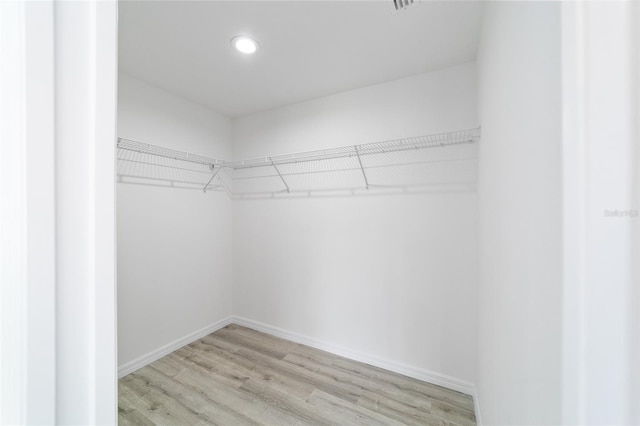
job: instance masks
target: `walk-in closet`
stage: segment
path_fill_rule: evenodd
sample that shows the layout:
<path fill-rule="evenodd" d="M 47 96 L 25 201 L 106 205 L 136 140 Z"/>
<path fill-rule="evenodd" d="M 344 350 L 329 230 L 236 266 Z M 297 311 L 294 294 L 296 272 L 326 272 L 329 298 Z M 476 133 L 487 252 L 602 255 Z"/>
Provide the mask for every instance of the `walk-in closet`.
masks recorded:
<path fill-rule="evenodd" d="M 1 0 L 0 5 L 0 425 L 438 425 L 640 425 L 640 25 L 640 1 L 349 0 Z"/>
<path fill-rule="evenodd" d="M 563 137 L 567 137 L 562 83 L 570 69 L 566 28 L 561 25 L 563 5 L 552 2 L 515 2 L 383 0 L 371 1 L 120 1 L 118 13 L 118 82 L 116 159 L 118 417 L 121 424 L 270 424 L 413 424 L 417 425 L 556 424 L 563 418 L 562 399 L 566 341 L 561 332 L 571 310 L 563 296 L 563 178 Z"/>

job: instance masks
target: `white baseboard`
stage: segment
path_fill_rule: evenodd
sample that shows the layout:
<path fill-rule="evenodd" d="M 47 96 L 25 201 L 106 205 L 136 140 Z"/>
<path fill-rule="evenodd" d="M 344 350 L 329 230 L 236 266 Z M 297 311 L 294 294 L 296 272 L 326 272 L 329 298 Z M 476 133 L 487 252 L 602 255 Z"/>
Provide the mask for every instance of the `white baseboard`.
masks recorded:
<path fill-rule="evenodd" d="M 420 380 L 470 395 L 474 396 L 474 403 L 477 401 L 474 384 L 460 379 L 390 360 L 385 359 L 344 348 L 334 344 L 272 326 L 256 321 L 241 317 L 233 316 L 231 322 L 243 326 L 275 336 L 322 350 L 357 361 L 381 368 Z"/>
<path fill-rule="evenodd" d="M 144 355 L 118 367 L 118 378 L 121 378 L 151 363 L 156 360 L 173 352 L 182 347 L 218 330 L 232 323 L 234 318 L 228 315 L 228 317 L 200 329 Z"/>

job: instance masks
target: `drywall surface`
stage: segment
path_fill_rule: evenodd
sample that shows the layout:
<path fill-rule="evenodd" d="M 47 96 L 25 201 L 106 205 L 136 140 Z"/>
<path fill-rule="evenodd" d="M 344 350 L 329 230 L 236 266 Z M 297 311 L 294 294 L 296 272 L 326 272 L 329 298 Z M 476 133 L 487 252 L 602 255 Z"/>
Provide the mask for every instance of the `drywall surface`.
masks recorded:
<path fill-rule="evenodd" d="M 477 387 L 482 421 L 486 424 L 559 424 L 561 420 L 561 337 L 562 272 L 561 151 L 562 147 L 561 98 L 560 7 L 555 3 L 494 2 L 486 5 L 478 60 L 479 112 L 483 135 L 479 150 L 478 200 L 479 204 L 478 370 Z"/>
<path fill-rule="evenodd" d="M 344 196 L 314 195 L 293 199 L 234 200 L 233 240 L 234 276 L 234 314 L 330 344 L 447 377 L 470 385 L 475 379 L 476 259 L 477 246 L 476 195 L 474 190 L 456 191 L 446 189 L 439 192 L 427 191 L 414 194 Z M 341 146 L 477 127 L 475 63 L 467 64 L 272 110 L 233 120 L 234 159 Z M 476 162 L 468 162 L 465 167 L 475 177 Z M 445 167 L 440 173 L 450 173 Z"/>
<path fill-rule="evenodd" d="M 118 364 L 121 366 L 222 319 L 231 314 L 232 297 L 231 244 L 232 203 L 225 193 L 210 192 L 119 183 L 117 187 L 118 309 Z M 224 159 L 231 157 L 230 120 L 203 107 L 161 90 L 121 73 L 119 77 L 118 134 L 121 137 Z"/>

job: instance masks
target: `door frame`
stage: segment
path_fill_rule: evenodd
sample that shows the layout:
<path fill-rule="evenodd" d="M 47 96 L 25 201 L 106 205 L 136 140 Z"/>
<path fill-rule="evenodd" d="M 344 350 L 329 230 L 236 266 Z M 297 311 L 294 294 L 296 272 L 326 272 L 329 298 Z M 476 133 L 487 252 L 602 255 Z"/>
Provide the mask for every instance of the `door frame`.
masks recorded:
<path fill-rule="evenodd" d="M 0 199 L 1 234 L 0 345 L 2 353 L 0 364 L 0 422 L 10 424 L 117 424 L 117 369 L 115 249 L 115 159 L 117 72 L 117 1 L 86 0 L 81 2 L 50 1 L 42 2 L 1 2 L 0 49 L 0 81 L 2 116 L 0 120 L 1 162 Z"/>

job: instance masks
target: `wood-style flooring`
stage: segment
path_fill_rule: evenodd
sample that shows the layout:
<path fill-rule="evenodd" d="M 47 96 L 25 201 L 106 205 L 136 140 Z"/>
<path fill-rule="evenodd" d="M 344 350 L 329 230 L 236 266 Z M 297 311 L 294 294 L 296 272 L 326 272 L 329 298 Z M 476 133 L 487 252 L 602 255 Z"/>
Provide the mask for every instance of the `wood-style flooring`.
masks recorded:
<path fill-rule="evenodd" d="M 236 325 L 229 325 L 119 380 L 119 425 L 316 425 L 320 424 L 343 425 L 432 425 L 451 426 L 476 424 L 472 398 L 467 395 L 308 347 Z"/>

